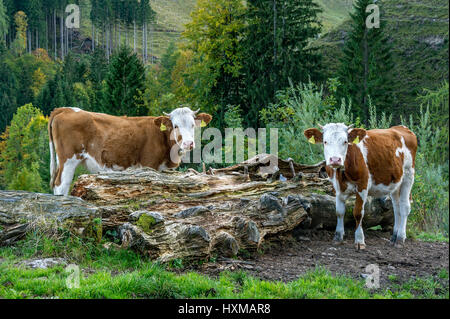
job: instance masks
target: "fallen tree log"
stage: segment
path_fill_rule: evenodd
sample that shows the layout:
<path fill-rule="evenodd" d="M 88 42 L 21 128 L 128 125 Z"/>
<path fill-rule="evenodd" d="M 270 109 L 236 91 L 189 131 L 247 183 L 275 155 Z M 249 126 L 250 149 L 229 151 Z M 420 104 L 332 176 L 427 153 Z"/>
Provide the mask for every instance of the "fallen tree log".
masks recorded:
<path fill-rule="evenodd" d="M 214 256 L 225 258 L 236 256 L 239 252 L 256 250 L 264 241 L 282 237 L 297 228 L 306 229 L 334 229 L 336 224 L 335 201 L 331 184 L 323 175 L 323 162 L 316 165 L 301 165 L 289 160 L 278 160 L 277 165 L 272 167 L 272 171 L 262 170 L 272 155 L 261 155 L 240 164 L 221 169 L 205 169 L 203 174 L 189 168 L 186 172 L 174 171 L 158 172 L 149 168 L 80 176 L 73 187 L 72 196 L 67 197 L 18 191 L 0 191 L 0 245 L 10 245 L 22 238 L 31 230 L 54 231 L 60 229 L 66 229 L 78 235 L 92 237 L 99 241 L 102 235 L 119 239 L 121 247 L 134 249 L 154 259 L 167 261 L 179 258 L 188 259 L 202 259 Z M 392 206 L 389 199 L 370 199 L 366 205 L 363 226 L 368 227 L 380 225 L 385 228 L 391 227 L 393 221 Z M 350 199 L 347 203 L 346 225 L 354 229 L 354 221 L 351 212 L 354 200 Z"/>
<path fill-rule="evenodd" d="M 25 236 L 28 231 L 37 230 L 52 232 L 56 232 L 60 227 L 81 236 L 94 238 L 99 241 L 102 235 L 101 212 L 97 207 L 78 198 L 70 196 L 66 197 L 20 191 L 0 191 L 0 245 L 10 245 Z"/>
<path fill-rule="evenodd" d="M 242 250 L 256 250 L 266 238 L 290 232 L 297 227 L 334 229 L 336 225 L 335 202 L 331 183 L 323 175 L 323 163 L 309 166 L 297 164 L 290 160 L 285 161 L 279 160 L 277 165 L 270 173 L 261 174 L 261 167 L 268 164 L 268 155 L 260 155 L 243 163 L 222 169 L 207 169 L 203 174 L 191 169 L 185 172 L 173 171 L 158 172 L 152 169 L 141 169 L 80 176 L 72 191 L 72 195 L 77 196 L 96 205 L 102 213 L 103 230 L 115 230 L 119 237 L 122 247 L 130 247 L 159 260 L 165 261 L 177 258 L 205 258 L 212 255 L 227 257 L 235 256 Z M 389 227 L 392 223 L 392 207 L 389 200 L 371 200 L 367 203 L 363 226 L 367 227 L 378 226 Z M 354 221 L 351 213 L 346 213 L 346 225 L 354 228 Z M 352 199 L 347 202 L 348 211 L 353 208 Z"/>

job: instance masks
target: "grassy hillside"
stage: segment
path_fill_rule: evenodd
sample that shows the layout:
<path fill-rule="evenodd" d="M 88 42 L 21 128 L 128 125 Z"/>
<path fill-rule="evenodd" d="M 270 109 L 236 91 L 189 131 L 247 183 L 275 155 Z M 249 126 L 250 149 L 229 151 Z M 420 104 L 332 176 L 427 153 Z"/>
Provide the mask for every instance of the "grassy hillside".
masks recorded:
<path fill-rule="evenodd" d="M 382 17 L 387 23 L 388 32 L 393 46 L 393 54 L 395 65 L 393 72 L 396 80 L 395 90 L 398 101 L 397 106 L 400 113 L 409 114 L 417 110 L 418 103 L 416 99 L 418 94 L 422 92 L 423 88 L 436 88 L 443 80 L 448 78 L 449 71 L 448 62 L 448 36 L 449 18 L 448 14 L 449 4 L 448 0 L 381 0 L 379 3 L 383 12 Z M 342 52 L 341 50 L 350 28 L 348 19 L 339 26 L 322 37 L 316 44 L 321 46 L 324 54 L 327 76 L 334 78 Z"/>
<path fill-rule="evenodd" d="M 153 45 L 155 56 L 160 57 L 165 51 L 171 41 L 177 41 L 179 38 L 181 33 L 184 29 L 184 25 L 191 21 L 190 14 L 196 5 L 196 0 L 149 0 L 154 11 L 157 13 Z"/>
<path fill-rule="evenodd" d="M 170 42 L 179 40 L 185 24 L 191 20 L 190 14 L 195 7 L 197 0 L 149 0 L 152 7 L 156 14 L 156 21 L 153 27 L 151 34 L 148 35 L 149 39 L 149 49 L 154 56 L 161 57 L 167 48 Z M 322 19 L 324 32 L 328 32 L 333 28 L 341 24 L 344 20 L 348 18 L 348 13 L 352 6 L 353 0 L 315 0 L 323 8 Z M 86 37 L 91 35 L 91 23 L 89 18 L 91 7 L 89 0 L 82 0 L 80 3 L 82 15 L 81 24 L 82 35 Z M 142 44 L 142 33 L 138 28 L 137 35 L 137 46 L 140 51 Z M 129 28 L 128 32 L 131 37 L 133 30 Z"/>
<path fill-rule="evenodd" d="M 316 2 L 322 7 L 323 11 L 322 15 L 323 31 L 325 33 L 338 26 L 345 20 L 348 18 L 349 11 L 352 9 L 353 0 L 316 0 Z"/>

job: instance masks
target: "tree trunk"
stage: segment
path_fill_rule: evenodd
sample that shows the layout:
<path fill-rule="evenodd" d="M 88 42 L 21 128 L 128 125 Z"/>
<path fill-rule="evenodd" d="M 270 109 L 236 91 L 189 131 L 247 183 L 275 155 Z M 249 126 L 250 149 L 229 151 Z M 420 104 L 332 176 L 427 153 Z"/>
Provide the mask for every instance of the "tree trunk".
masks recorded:
<path fill-rule="evenodd" d="M 0 205 L 1 209 L 0 220 L 0 246 L 5 246 L 13 244 L 18 240 L 24 237 L 27 233 L 37 231 L 45 231 L 48 235 L 57 233 L 59 227 L 70 231 L 78 236 L 83 236 L 93 238 L 100 242 L 102 232 L 101 223 L 97 222 L 101 220 L 101 212 L 98 208 L 75 197 L 66 197 L 20 191 L 4 191 L 0 190 Z"/>
<path fill-rule="evenodd" d="M 118 26 L 118 48 L 120 48 L 121 44 L 121 26 L 119 21 Z"/>
<path fill-rule="evenodd" d="M 367 28 L 365 28 L 364 31 L 364 36 L 363 40 L 364 48 L 363 56 L 364 70 L 364 92 L 363 103 L 365 118 L 365 123 L 367 126 L 369 119 L 369 114 L 367 97 L 368 91 L 368 53 L 367 32 Z"/>
<path fill-rule="evenodd" d="M 95 51 L 95 27 L 93 23 L 92 26 L 92 51 Z"/>
<path fill-rule="evenodd" d="M 61 13 L 60 22 L 60 35 L 61 53 L 61 59 L 64 60 L 64 50 L 65 52 L 64 47 L 65 49 L 64 42 L 64 28 L 63 17 L 63 13 Z"/>
<path fill-rule="evenodd" d="M 134 19 L 133 22 L 133 51 L 136 52 L 136 23 Z"/>
<path fill-rule="evenodd" d="M 142 28 L 142 56 L 143 62 L 145 65 L 146 60 L 145 53 L 145 23 L 143 23 Z"/>
<path fill-rule="evenodd" d="M 56 13 L 56 9 L 54 9 L 53 14 L 53 22 L 54 26 L 53 30 L 54 40 L 54 59 L 56 60 L 58 56 L 57 51 L 57 26 Z"/>
<path fill-rule="evenodd" d="M 150 169 L 129 170 L 118 172 L 80 176 L 71 193 L 102 209 L 103 231 L 116 230 L 123 247 L 133 248 L 158 260 L 165 261 L 177 258 L 207 258 L 213 254 L 221 256 L 235 256 L 240 249 L 255 250 L 264 242 L 292 231 L 296 228 L 309 229 L 325 228 L 334 230 L 336 226 L 335 201 L 332 185 L 323 174 L 323 162 L 316 165 L 303 165 L 288 161 L 278 160 L 278 168 L 267 172 L 262 171 L 268 160 L 277 158 L 270 155 L 259 155 L 243 163 L 222 169 L 205 169 L 205 173 L 200 173 L 190 169 L 185 172 L 169 171 L 160 172 Z M 391 227 L 393 220 L 392 207 L 389 200 L 376 200 L 368 199 L 363 223 L 364 227 L 380 226 Z M 354 227 L 353 215 L 348 211 L 346 222 L 350 227 Z M 348 210 L 351 210 L 354 199 L 347 202 Z M 287 180 L 280 180 L 282 174 Z"/>

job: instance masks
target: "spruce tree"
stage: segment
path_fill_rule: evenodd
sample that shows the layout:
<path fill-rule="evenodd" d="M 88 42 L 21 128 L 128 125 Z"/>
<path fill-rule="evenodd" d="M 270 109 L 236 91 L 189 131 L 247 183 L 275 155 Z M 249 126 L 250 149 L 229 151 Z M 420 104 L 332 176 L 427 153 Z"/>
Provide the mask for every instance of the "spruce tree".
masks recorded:
<path fill-rule="evenodd" d="M 367 26 L 366 21 L 371 12 L 366 13 L 366 8 L 377 1 L 372 0 L 357 0 L 354 5 L 354 12 L 350 14 L 351 18 L 351 31 L 343 49 L 343 56 L 338 74 L 340 81 L 342 85 L 339 91 L 340 97 L 351 98 L 354 113 L 358 116 L 367 124 L 369 113 L 369 102 L 375 105 L 379 111 L 388 111 L 393 112 L 393 105 L 394 101 L 392 92 L 393 84 L 391 72 L 393 65 L 391 54 L 391 46 L 388 41 L 388 38 L 384 31 L 385 23 L 382 18 L 383 12 L 380 13 L 380 23 L 379 28 L 375 27 L 369 28 Z"/>
<path fill-rule="evenodd" d="M 258 125 L 259 111 L 273 101 L 277 91 L 289 87 L 289 79 L 294 83 L 320 79 L 320 64 L 321 58 L 317 51 L 310 46 L 310 41 L 319 35 L 321 28 L 319 16 L 321 9 L 313 0 L 254 0 L 248 2 L 248 8 L 247 17 L 248 25 L 244 42 L 244 72 L 246 92 L 246 103 L 241 103 L 244 107 L 243 112 L 247 114 L 246 119 L 248 125 L 254 126 Z"/>
<path fill-rule="evenodd" d="M 147 111 L 144 106 L 142 97 L 145 87 L 145 72 L 143 64 L 138 58 L 136 54 L 131 52 L 127 47 L 122 47 L 112 58 L 106 78 L 104 91 L 102 111 L 114 115 L 125 115 L 132 116 L 145 115 Z"/>
<path fill-rule="evenodd" d="M 7 41 L 4 40 L 8 32 L 9 26 L 9 19 L 7 15 L 7 9 L 4 4 L 3 1 L 4 0 L 0 0 L 0 44 Z"/>

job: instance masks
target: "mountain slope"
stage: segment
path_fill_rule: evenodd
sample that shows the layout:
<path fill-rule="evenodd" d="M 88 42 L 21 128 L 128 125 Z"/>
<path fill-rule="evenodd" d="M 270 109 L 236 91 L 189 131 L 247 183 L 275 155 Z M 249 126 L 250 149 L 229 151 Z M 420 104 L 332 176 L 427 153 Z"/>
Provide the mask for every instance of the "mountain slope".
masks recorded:
<path fill-rule="evenodd" d="M 344 20 L 348 19 L 349 15 L 348 15 L 352 8 L 353 0 L 316 0 L 315 2 L 321 6 L 323 10 L 322 16 L 323 32 L 327 32 L 341 24 Z"/>
<path fill-rule="evenodd" d="M 424 88 L 436 88 L 443 80 L 447 79 L 449 74 L 448 55 L 448 38 L 449 17 L 448 13 L 449 5 L 448 0 L 382 0 L 378 2 L 384 14 L 380 17 L 387 22 L 387 31 L 393 46 L 393 56 L 395 65 L 393 70 L 396 81 L 395 90 L 398 103 L 395 107 L 400 114 L 408 115 L 418 110 L 417 94 L 422 93 Z M 339 26 L 326 34 L 320 39 L 314 44 L 320 46 L 324 56 L 326 77 L 335 77 L 341 55 L 344 42 L 350 29 L 349 21 L 347 20 Z"/>

